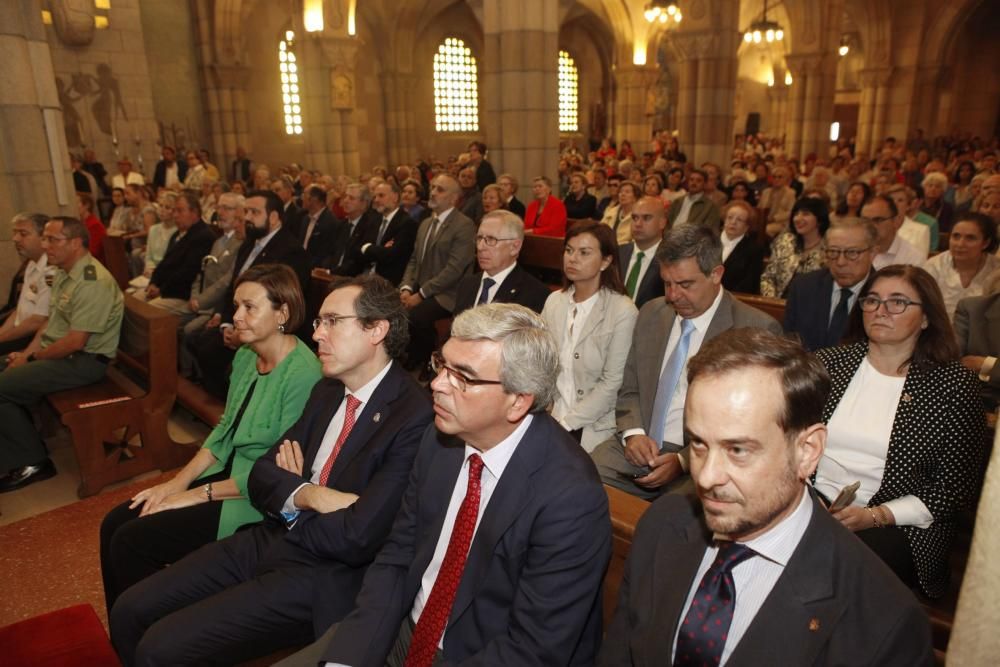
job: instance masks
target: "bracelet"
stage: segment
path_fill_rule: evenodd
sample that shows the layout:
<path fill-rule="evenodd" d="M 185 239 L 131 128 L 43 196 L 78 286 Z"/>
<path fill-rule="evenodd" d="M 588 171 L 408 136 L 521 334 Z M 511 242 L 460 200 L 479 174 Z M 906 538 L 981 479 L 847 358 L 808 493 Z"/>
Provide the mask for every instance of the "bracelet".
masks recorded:
<path fill-rule="evenodd" d="M 205 492 L 207 499 L 209 502 L 213 501 L 213 496 L 212 483 L 210 482 L 205 485 Z"/>
<path fill-rule="evenodd" d="M 876 513 L 875 509 L 871 507 L 867 507 L 868 512 L 871 514 L 875 528 L 884 528 L 883 524 L 879 520 L 878 516 Z"/>

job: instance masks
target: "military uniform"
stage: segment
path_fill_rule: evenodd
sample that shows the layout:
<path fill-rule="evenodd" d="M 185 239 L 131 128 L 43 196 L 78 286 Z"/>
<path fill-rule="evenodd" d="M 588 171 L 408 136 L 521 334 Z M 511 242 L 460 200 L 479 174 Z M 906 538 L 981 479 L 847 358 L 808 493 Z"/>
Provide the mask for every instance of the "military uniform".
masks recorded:
<path fill-rule="evenodd" d="M 5 369 L 6 363 L 0 367 L 0 430 L 0 475 L 11 469 L 38 464 L 47 457 L 44 443 L 35 429 L 28 408 L 48 394 L 97 382 L 104 377 L 108 361 L 116 354 L 123 315 L 123 296 L 116 282 L 104 266 L 88 253 L 78 260 L 68 273 L 58 269 L 51 290 L 49 319 L 41 338 L 41 350 L 64 337 L 72 330 L 90 333 L 84 349 L 61 359 L 35 360 L 13 369 Z"/>

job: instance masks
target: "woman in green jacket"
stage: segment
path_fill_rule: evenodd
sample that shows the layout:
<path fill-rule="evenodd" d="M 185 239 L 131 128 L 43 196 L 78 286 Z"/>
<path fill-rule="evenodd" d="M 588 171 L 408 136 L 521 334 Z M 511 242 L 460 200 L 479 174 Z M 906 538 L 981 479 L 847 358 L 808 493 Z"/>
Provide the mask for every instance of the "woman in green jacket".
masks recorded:
<path fill-rule="evenodd" d="M 261 514 L 250 504 L 246 489 L 247 478 L 255 461 L 279 440 L 280 436 L 298 419 L 313 386 L 321 376 L 321 366 L 312 351 L 292 333 L 300 326 L 305 315 L 304 297 L 295 273 L 285 265 L 258 265 L 247 270 L 236 279 L 234 325 L 241 344 L 232 364 L 231 382 L 224 415 L 191 461 L 171 480 L 142 491 L 107 514 L 101 526 L 101 560 L 107 606 L 109 611 L 117 596 L 133 584 L 167 566 L 205 544 L 232 535 L 240 526 L 261 520 Z"/>

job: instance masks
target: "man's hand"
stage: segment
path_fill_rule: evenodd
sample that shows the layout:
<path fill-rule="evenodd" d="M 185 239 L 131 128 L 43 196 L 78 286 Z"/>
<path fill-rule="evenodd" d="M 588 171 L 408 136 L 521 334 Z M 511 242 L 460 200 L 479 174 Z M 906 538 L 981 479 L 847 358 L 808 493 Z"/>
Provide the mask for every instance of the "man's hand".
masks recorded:
<path fill-rule="evenodd" d="M 212 316 L 205 325 L 205 329 L 209 329 L 218 328 L 221 323 L 221 314 L 217 313 L 212 315 Z"/>
<path fill-rule="evenodd" d="M 295 493 L 293 500 L 295 507 L 301 510 L 312 510 L 323 514 L 347 508 L 357 500 L 359 496 L 355 494 L 344 493 L 336 490 L 312 484 L 306 484 Z"/>
<path fill-rule="evenodd" d="M 197 298 L 192 297 L 189 301 L 188 305 L 191 312 L 196 313 L 200 310 L 200 304 Z"/>
<path fill-rule="evenodd" d="M 228 348 L 234 350 L 238 349 L 240 345 L 239 337 L 234 327 L 226 327 L 222 332 L 224 345 Z"/>
<path fill-rule="evenodd" d="M 286 439 L 282 443 L 279 448 L 276 458 L 276 463 L 279 467 L 301 477 L 303 469 L 303 455 L 298 441 L 290 441 Z"/>
<path fill-rule="evenodd" d="M 12 352 L 7 357 L 7 368 L 10 369 L 16 368 L 24 365 L 28 362 L 26 353 L 22 352 Z"/>
<path fill-rule="evenodd" d="M 423 301 L 423 297 L 418 293 L 412 293 L 402 292 L 401 299 L 404 307 L 408 309 L 412 309 L 419 305 Z"/>
<path fill-rule="evenodd" d="M 157 286 L 153 284 L 149 284 L 146 290 L 146 296 L 147 300 L 158 298 L 160 295 L 160 290 Z"/>
<path fill-rule="evenodd" d="M 679 477 L 683 470 L 679 461 L 679 455 L 676 453 L 669 452 L 656 456 L 649 465 L 652 470 L 650 474 L 634 480 L 636 484 L 648 489 L 655 489 L 661 487 Z"/>
<path fill-rule="evenodd" d="M 642 467 L 646 466 L 653 467 L 653 462 L 659 454 L 660 446 L 646 435 L 641 434 L 637 434 L 628 437 L 625 442 L 624 453 L 627 460 L 633 465 L 638 467 Z"/>

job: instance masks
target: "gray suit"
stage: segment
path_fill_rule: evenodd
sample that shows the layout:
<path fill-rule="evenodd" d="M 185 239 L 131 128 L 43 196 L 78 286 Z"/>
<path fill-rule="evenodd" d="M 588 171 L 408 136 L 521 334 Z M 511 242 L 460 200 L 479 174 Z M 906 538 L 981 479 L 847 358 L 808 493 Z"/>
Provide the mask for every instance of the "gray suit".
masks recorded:
<path fill-rule="evenodd" d="M 642 429 L 648 434 L 651 429 L 653 406 L 669 338 L 675 318 L 675 310 L 663 299 L 653 299 L 640 309 L 616 407 L 617 427 L 619 433 L 634 429 Z M 730 329 L 750 327 L 762 328 L 780 335 L 782 331 L 780 324 L 770 316 L 739 301 L 724 289 L 719 306 L 706 332 L 705 342 Z M 645 498 L 659 497 L 660 492 L 646 490 L 627 479 L 640 471 L 624 458 L 623 446 L 617 437 L 600 444 L 592 454 L 604 483 Z"/>
<path fill-rule="evenodd" d="M 192 283 L 191 297 L 199 299 L 200 311 L 213 312 L 220 306 L 229 286 L 237 253 L 242 242 L 234 233 L 227 239 L 225 235 L 221 236 L 213 243 L 209 256 L 214 257 L 215 261 L 203 261 L 202 270 Z"/>
<path fill-rule="evenodd" d="M 700 199 L 692 203 L 686 223 L 699 225 L 711 229 L 717 236 L 720 232 L 721 224 L 721 215 L 719 207 L 703 194 Z M 672 229 L 680 213 L 684 203 L 691 195 L 687 195 L 674 201 L 668 211 L 668 223 Z"/>
<path fill-rule="evenodd" d="M 989 356 L 1000 357 L 1000 293 L 989 296 L 980 296 L 970 297 L 960 300 L 957 305 L 954 318 L 954 326 L 961 350 L 961 355 Z M 983 392 L 995 400 L 1000 398 L 1000 362 L 994 364 Z"/>
<path fill-rule="evenodd" d="M 457 209 L 453 209 L 441 223 L 431 245 L 424 249 L 435 218 L 429 216 L 420 224 L 414 249 L 400 285 L 408 286 L 415 292 L 419 289 L 425 299 L 434 298 L 442 308 L 450 312 L 454 309 L 456 288 L 461 278 L 469 272 L 475 258 L 475 227 L 472 221 Z"/>

